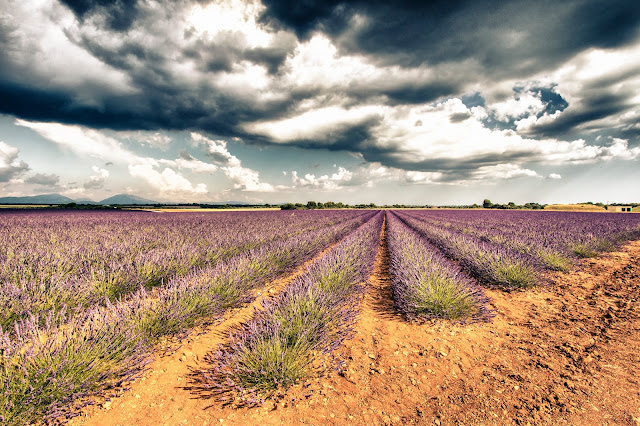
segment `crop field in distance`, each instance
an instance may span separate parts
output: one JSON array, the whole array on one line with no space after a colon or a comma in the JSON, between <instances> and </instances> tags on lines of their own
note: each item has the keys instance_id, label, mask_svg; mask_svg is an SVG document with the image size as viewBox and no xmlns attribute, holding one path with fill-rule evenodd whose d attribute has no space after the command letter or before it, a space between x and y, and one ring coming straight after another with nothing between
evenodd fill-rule
<instances>
[{"instance_id":1,"label":"crop field in distance","mask_svg":"<svg viewBox=\"0 0 640 426\"><path fill-rule=\"evenodd\" d=\"M640 424L640 318L638 302L640 289L640 215L587 212L479 210L339 210L165 211L51 211L30 210L0 212L0 423L10 425L41 424L313 424Z\"/></svg>"}]
</instances>

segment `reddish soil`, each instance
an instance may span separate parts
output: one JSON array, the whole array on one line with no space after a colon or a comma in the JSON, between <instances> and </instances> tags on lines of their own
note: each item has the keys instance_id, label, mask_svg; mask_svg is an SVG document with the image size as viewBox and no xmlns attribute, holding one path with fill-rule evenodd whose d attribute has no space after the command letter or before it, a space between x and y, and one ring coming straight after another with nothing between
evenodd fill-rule
<instances>
[{"instance_id":1,"label":"reddish soil","mask_svg":"<svg viewBox=\"0 0 640 426\"><path fill-rule=\"evenodd\" d=\"M491 324L453 325L444 322L410 323L394 312L389 286L388 255L381 238L379 253L355 337L346 343L340 355L345 361L344 369L296 386L279 401L248 409L224 407L212 400L201 399L182 387L188 385L189 367L196 368L206 352L224 340L229 327L249 317L254 308L250 306L236 312L221 324L185 341L180 349L155 361L141 379L132 384L131 389L110 401L89 409L73 420L74 424L103 425L252 424L477 424L569 424L640 425L640 240L629 244L620 251L584 261L573 272L554 275L555 285L521 292L487 291L497 314Z\"/></svg>"}]
</instances>

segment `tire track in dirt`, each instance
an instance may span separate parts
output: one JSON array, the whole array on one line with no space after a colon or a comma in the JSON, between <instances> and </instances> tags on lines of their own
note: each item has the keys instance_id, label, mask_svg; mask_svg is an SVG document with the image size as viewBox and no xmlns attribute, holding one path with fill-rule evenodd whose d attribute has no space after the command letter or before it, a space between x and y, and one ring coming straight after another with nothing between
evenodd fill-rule
<instances>
[{"instance_id":1,"label":"tire track in dirt","mask_svg":"<svg viewBox=\"0 0 640 426\"><path fill-rule=\"evenodd\" d=\"M256 299L246 306L228 311L214 324L204 327L196 327L185 340L178 343L170 339L164 347L160 346L155 354L156 359L150 364L142 377L129 385L127 390L110 395L110 399L84 409L80 416L71 419L70 425L111 425L116 426L139 425L168 425L193 423L210 424L212 412L205 410L210 406L210 402L197 398L191 391L184 389L193 370L197 369L207 353L228 339L229 333L241 324L251 318L257 309L261 309L264 301L277 296L287 285L306 272L309 266L339 244L346 237L324 249L320 253L297 268L290 275L275 280L260 290L255 290ZM347 235L360 228L361 225Z\"/></svg>"}]
</instances>

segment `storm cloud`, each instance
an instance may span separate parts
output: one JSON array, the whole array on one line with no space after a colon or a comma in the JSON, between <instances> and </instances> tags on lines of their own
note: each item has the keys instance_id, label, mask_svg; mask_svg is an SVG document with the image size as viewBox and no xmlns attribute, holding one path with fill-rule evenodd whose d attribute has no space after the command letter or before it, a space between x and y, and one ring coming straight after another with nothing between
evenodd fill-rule
<instances>
[{"instance_id":1,"label":"storm cloud","mask_svg":"<svg viewBox=\"0 0 640 426\"><path fill-rule=\"evenodd\" d=\"M467 179L495 172L503 176L534 176L528 165L593 161L613 155L614 140L626 140L621 157L633 159L640 128L638 116L640 81L640 3L626 0L566 2L512 0L503 2L475 1L280 1L170 2L62 0L44 4L28 1L0 5L0 48L7 54L0 58L0 113L31 122L48 122L125 132L131 140L166 150L171 142L162 132L183 131L207 134L204 151L211 161L223 169L238 188L267 192L275 188L260 181L256 171L243 167L217 138L237 138L248 144L290 146L307 150L349 151L377 164L418 173L442 173L442 179ZM1 176L6 181L28 170L27 164L16 162L14 151L6 151ZM185 149L172 166L209 172L215 168L203 166ZM84 184L85 188L101 188L109 174L103 169ZM154 136L144 141L136 136L138 130ZM136 169L139 176L148 171Z\"/></svg>"}]
</instances>

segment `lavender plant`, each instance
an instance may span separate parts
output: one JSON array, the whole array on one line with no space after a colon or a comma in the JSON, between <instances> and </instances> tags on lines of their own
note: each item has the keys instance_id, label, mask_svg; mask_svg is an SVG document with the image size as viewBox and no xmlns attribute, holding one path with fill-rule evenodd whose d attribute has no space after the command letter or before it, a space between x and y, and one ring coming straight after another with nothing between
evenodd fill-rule
<instances>
[{"instance_id":1,"label":"lavender plant","mask_svg":"<svg viewBox=\"0 0 640 426\"><path fill-rule=\"evenodd\" d=\"M489 300L480 287L464 274L457 266L446 259L432 246L390 212L387 216L387 235L390 257L390 272L392 279L391 284L395 307L410 319L445 319L465 322L474 321L489 321L493 315L487 305Z\"/></svg>"},{"instance_id":2,"label":"lavender plant","mask_svg":"<svg viewBox=\"0 0 640 426\"><path fill-rule=\"evenodd\" d=\"M119 320L121 312L91 310L68 322L64 312L57 314L50 312L42 319L31 317L16 323L14 337L0 332L0 423L10 425L31 424L36 421L63 417L89 403L87 398L110 388L117 387L137 376L148 361L148 345L143 336L135 332L132 324L126 324Z\"/></svg>"}]
</instances>

